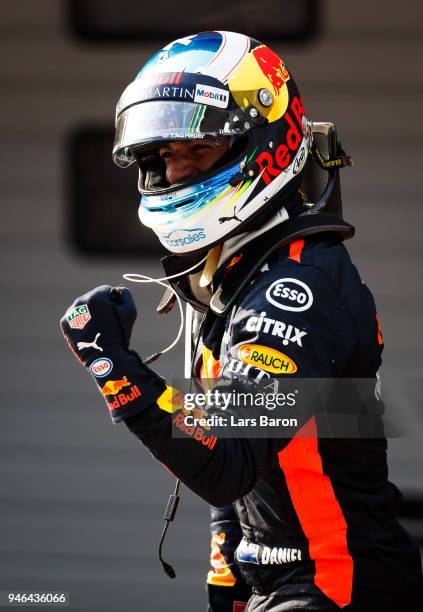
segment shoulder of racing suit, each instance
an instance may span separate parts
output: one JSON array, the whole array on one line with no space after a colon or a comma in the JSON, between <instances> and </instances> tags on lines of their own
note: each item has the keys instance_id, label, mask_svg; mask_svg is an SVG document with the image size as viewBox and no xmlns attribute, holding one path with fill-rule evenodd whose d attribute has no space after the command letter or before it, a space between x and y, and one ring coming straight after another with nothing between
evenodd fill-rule
<instances>
[{"instance_id":1,"label":"shoulder of racing suit","mask_svg":"<svg viewBox=\"0 0 423 612\"><path fill-rule=\"evenodd\" d=\"M354 227L336 216L320 214L321 215L306 215L287 220L283 223L272 228L267 232L249 242L237 252L232 254L231 258L221 265L213 280L213 294L210 304L211 310L220 316L224 316L250 282L257 272L274 254L282 253L285 258L286 249L294 242L315 236L321 237L326 236L336 241L346 240L354 235Z\"/></svg>"},{"instance_id":2,"label":"shoulder of racing suit","mask_svg":"<svg viewBox=\"0 0 423 612\"><path fill-rule=\"evenodd\" d=\"M222 369L227 363L226 353L230 354L230 359L236 359L242 345L246 343L280 351L293 361L288 372L292 375L310 377L374 376L380 361L381 344L378 340L378 325L373 297L367 287L362 281L345 248L338 236L324 233L301 238L271 252L264 263L255 268L247 283L244 282L246 266L251 258L255 258L254 250L241 253L234 257L220 275L221 296L226 294L228 286L237 289L240 280L243 285L226 317L225 330L221 346L218 337L214 342L205 325L204 343L216 354L220 353ZM244 258L244 265L238 269Z\"/></svg>"}]
</instances>

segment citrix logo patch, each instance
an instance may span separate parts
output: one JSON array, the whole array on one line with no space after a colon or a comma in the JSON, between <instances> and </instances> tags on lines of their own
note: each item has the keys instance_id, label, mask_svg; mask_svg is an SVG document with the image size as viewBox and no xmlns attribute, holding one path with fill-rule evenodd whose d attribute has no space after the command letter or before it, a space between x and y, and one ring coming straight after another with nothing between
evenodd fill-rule
<instances>
[{"instance_id":1,"label":"citrix logo patch","mask_svg":"<svg viewBox=\"0 0 423 612\"><path fill-rule=\"evenodd\" d=\"M166 244L171 247L180 247L186 246L199 241L203 240L206 236L204 228L199 228L174 230L168 234L162 237ZM174 238L175 234L183 234L180 236Z\"/></svg>"},{"instance_id":2,"label":"citrix logo patch","mask_svg":"<svg viewBox=\"0 0 423 612\"><path fill-rule=\"evenodd\" d=\"M296 344L300 347L302 347L302 338L308 333L290 324L286 324L277 320L266 317L266 312L264 311L259 315L251 316L247 321L245 328L247 332L261 332L282 338L282 344L286 346L291 342Z\"/></svg>"}]
</instances>

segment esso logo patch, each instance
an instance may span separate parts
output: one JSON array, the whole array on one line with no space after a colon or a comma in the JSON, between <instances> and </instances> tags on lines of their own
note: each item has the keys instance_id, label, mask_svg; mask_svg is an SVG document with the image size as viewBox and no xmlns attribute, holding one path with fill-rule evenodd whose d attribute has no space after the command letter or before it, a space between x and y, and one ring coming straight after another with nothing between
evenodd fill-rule
<instances>
[{"instance_id":1,"label":"esso logo patch","mask_svg":"<svg viewBox=\"0 0 423 612\"><path fill-rule=\"evenodd\" d=\"M269 303L282 310L299 312L304 311L310 308L313 302L313 295L309 287L303 282L293 278L285 278L277 280L270 285L266 292L266 298Z\"/></svg>"},{"instance_id":2,"label":"esso logo patch","mask_svg":"<svg viewBox=\"0 0 423 612\"><path fill-rule=\"evenodd\" d=\"M99 358L92 363L90 367L90 371L95 377L100 378L107 376L111 372L113 368L113 364L111 360L107 358Z\"/></svg>"}]
</instances>

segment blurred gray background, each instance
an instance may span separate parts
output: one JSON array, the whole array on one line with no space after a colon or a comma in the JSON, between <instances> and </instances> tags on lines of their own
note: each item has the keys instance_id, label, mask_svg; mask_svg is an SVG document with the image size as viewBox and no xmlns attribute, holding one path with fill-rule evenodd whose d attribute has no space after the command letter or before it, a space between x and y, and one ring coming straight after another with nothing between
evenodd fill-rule
<instances>
[{"instance_id":1,"label":"blurred gray background","mask_svg":"<svg viewBox=\"0 0 423 612\"><path fill-rule=\"evenodd\" d=\"M176 566L177 580L171 581L163 574L156 553L164 508L173 480L122 426L112 426L102 400L63 342L58 325L60 316L76 296L102 283L118 284L124 271L160 275L160 264L150 259L85 259L73 251L66 240L66 142L71 131L88 122L112 126L115 104L123 88L158 44L90 45L76 41L66 29L63 0L4 0L0 3L1 163L1 202L0 245L2 251L0 477L0 589L70 590L73 611L119 612L205 609L204 578L209 564L208 506L184 488L178 515L166 542L166 558ZM379 307L386 343L384 376L421 376L423 335L422 242L423 211L421 201L423 182L421 143L423 139L421 115L423 92L421 77L423 4L417 0L400 3L386 0L326 1L321 35L308 45L271 44L285 59L302 91L309 118L335 121L343 144L355 159L355 167L342 172L345 218L357 226L357 236L348 246L365 282L372 288ZM154 286L133 287L140 312L133 343L143 356L162 348L176 332L178 319L175 313L161 318L153 312L161 293ZM390 475L411 501L423 500L421 439L398 439L390 442ZM182 374L182 345L159 361L156 368L165 376ZM423 541L423 519L418 510L404 522Z\"/></svg>"}]
</instances>

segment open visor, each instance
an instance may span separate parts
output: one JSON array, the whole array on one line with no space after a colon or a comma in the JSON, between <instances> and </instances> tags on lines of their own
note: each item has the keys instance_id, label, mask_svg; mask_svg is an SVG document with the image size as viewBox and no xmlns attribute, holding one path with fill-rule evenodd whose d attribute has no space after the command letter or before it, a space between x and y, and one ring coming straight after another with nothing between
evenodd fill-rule
<instances>
[{"instance_id":1,"label":"open visor","mask_svg":"<svg viewBox=\"0 0 423 612\"><path fill-rule=\"evenodd\" d=\"M127 108L118 118L116 124L115 140L113 150L113 159L118 166L125 167L135 161L133 150L147 147L154 143L186 139L190 140L211 137L240 135L249 130L252 126L248 118L240 109L230 111L194 102L180 102L159 100L144 102Z\"/></svg>"}]
</instances>

